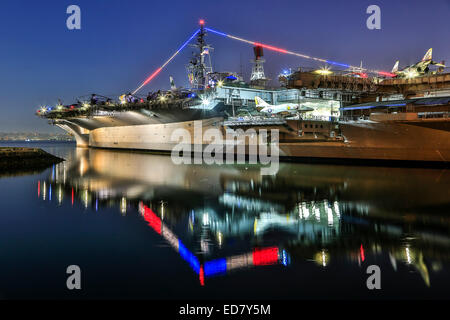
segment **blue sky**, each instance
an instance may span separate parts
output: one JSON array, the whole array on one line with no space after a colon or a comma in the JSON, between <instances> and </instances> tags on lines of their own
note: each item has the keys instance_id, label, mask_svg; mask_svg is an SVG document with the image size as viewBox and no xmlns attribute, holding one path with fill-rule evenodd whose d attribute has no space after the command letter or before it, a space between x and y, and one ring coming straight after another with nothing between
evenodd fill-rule
<instances>
[{"instance_id":1,"label":"blue sky","mask_svg":"<svg viewBox=\"0 0 450 320\"><path fill-rule=\"evenodd\" d=\"M427 2L412 0L367 1L363 0L331 1L266 1L185 1L53 0L31 1L3 0L0 5L0 32L2 43L0 53L0 105L2 112L0 119L0 131L34 131L47 132L59 130L33 115L39 105L56 103L58 98L70 104L76 97L92 93L115 95L133 90L158 67L196 30L199 18L204 18L208 26L230 34L318 57L355 65L363 61L364 66L376 69L390 70L398 58L402 67L420 60L428 48L433 47L435 61L450 60L450 0L431 0ZM246 76L250 75L252 48L248 45L209 34L208 41L215 49L212 54L215 70L239 71L241 62ZM168 76L172 75L178 85L188 85L185 68L191 49L187 48L158 76L141 93L160 88L168 88ZM266 73L273 79L284 68L304 66L319 66L310 61L266 51ZM81 7L81 30L71 31L66 28L66 9L71 3ZM366 29L366 9L371 3L381 7L381 30Z\"/></svg>"}]
</instances>

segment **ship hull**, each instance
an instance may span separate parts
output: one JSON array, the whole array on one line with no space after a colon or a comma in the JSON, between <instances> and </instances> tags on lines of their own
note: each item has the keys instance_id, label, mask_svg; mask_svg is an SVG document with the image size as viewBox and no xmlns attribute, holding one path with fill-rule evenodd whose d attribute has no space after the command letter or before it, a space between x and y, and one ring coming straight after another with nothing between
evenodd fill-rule
<instances>
[{"instance_id":1,"label":"ship hull","mask_svg":"<svg viewBox=\"0 0 450 320\"><path fill-rule=\"evenodd\" d=\"M355 160L368 161L404 161L450 164L450 134L448 121L436 121L432 123L409 123L394 122L390 123L372 122L340 123L341 133L345 140L315 141L288 140L280 142L276 148L280 158L304 160L346 160L351 162ZM199 123L203 133L210 128L221 129L221 118L211 118L211 119L160 124L107 127L100 128L90 131L87 145L91 147L117 149L127 149L166 152L171 152L179 142L172 140L177 129L184 129L191 137L195 136L195 123ZM247 156L259 153L259 149L253 149L246 145L244 149ZM194 143L202 144L201 151L209 144L196 141L191 139L192 151ZM232 152L236 154L238 149L222 149L223 153ZM266 129L282 129L274 126ZM272 149L268 148L269 154Z\"/></svg>"},{"instance_id":2,"label":"ship hull","mask_svg":"<svg viewBox=\"0 0 450 320\"><path fill-rule=\"evenodd\" d=\"M450 163L450 121L442 120L429 120L406 122L374 122L368 121L340 123L341 133L345 140L341 142L331 143L280 143L281 155L294 158L318 158L341 159L370 160L434 162Z\"/></svg>"}]
</instances>

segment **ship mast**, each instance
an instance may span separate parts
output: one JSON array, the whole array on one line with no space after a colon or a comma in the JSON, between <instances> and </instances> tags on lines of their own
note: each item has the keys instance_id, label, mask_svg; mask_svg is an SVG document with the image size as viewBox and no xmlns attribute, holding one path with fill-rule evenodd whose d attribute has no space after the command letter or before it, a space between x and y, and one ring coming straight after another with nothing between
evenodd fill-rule
<instances>
[{"instance_id":1,"label":"ship mast","mask_svg":"<svg viewBox=\"0 0 450 320\"><path fill-rule=\"evenodd\" d=\"M188 75L191 86L194 89L201 90L205 89L208 85L208 74L212 73L212 67L211 62L210 51L214 49L205 42L206 31L204 25L204 20L200 20L200 29L197 38L196 44L191 46L198 49L198 53L194 53L187 68L188 70Z\"/></svg>"}]
</instances>

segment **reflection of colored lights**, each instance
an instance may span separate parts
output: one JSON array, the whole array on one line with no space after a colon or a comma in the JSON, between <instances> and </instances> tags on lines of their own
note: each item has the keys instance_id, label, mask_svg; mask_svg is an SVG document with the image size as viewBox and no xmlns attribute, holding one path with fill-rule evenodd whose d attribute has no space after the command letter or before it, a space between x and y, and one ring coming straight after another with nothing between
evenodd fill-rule
<instances>
[{"instance_id":1,"label":"reflection of colored lights","mask_svg":"<svg viewBox=\"0 0 450 320\"><path fill-rule=\"evenodd\" d=\"M85 208L89 207L88 206L89 200L88 190L86 190L88 189L84 190L84 193L83 200Z\"/></svg>"},{"instance_id":2,"label":"reflection of colored lights","mask_svg":"<svg viewBox=\"0 0 450 320\"><path fill-rule=\"evenodd\" d=\"M218 232L218 236L217 234L219 246L221 246L223 242L223 234L220 232Z\"/></svg>"},{"instance_id":3,"label":"reflection of colored lights","mask_svg":"<svg viewBox=\"0 0 450 320\"><path fill-rule=\"evenodd\" d=\"M161 220L164 220L164 214L165 204L162 200L161 202Z\"/></svg>"},{"instance_id":4,"label":"reflection of colored lights","mask_svg":"<svg viewBox=\"0 0 450 320\"><path fill-rule=\"evenodd\" d=\"M409 247L406 247L405 249L407 261L408 264L411 264L412 262L411 254L410 251Z\"/></svg>"},{"instance_id":5,"label":"reflection of colored lights","mask_svg":"<svg viewBox=\"0 0 450 320\"><path fill-rule=\"evenodd\" d=\"M120 208L121 212L123 215L126 214L127 209L126 198L124 197L121 198Z\"/></svg>"},{"instance_id":6,"label":"reflection of colored lights","mask_svg":"<svg viewBox=\"0 0 450 320\"><path fill-rule=\"evenodd\" d=\"M329 226L333 226L334 222L333 213L330 207L327 207L328 220L328 224Z\"/></svg>"},{"instance_id":7,"label":"reflection of colored lights","mask_svg":"<svg viewBox=\"0 0 450 320\"><path fill-rule=\"evenodd\" d=\"M279 258L279 250L277 247L261 248L256 249L251 253L208 261L201 265L199 260L167 226L153 211L141 202L139 202L139 210L144 218L155 231L164 237L167 242L171 245L199 276L200 284L203 286L206 277L217 275L224 274L231 270L246 267L277 264L280 260L285 266L291 262L289 256L285 250ZM207 221L210 223L208 216Z\"/></svg>"},{"instance_id":8,"label":"reflection of colored lights","mask_svg":"<svg viewBox=\"0 0 450 320\"><path fill-rule=\"evenodd\" d=\"M282 250L282 257L281 262L284 266L288 266L290 263L290 257L286 250Z\"/></svg>"},{"instance_id":9,"label":"reflection of colored lights","mask_svg":"<svg viewBox=\"0 0 450 320\"><path fill-rule=\"evenodd\" d=\"M38 199L40 196L40 181L38 181Z\"/></svg>"},{"instance_id":10,"label":"reflection of colored lights","mask_svg":"<svg viewBox=\"0 0 450 320\"><path fill-rule=\"evenodd\" d=\"M272 264L278 261L278 248L276 247L271 247L273 248L261 249L254 249L253 254L253 263L255 266L258 265L267 265Z\"/></svg>"},{"instance_id":11,"label":"reflection of colored lights","mask_svg":"<svg viewBox=\"0 0 450 320\"><path fill-rule=\"evenodd\" d=\"M219 259L210 261L205 263L204 266L204 270L205 276L209 276L217 274L226 273L227 269L227 263L226 259L222 258L224 259Z\"/></svg>"},{"instance_id":12,"label":"reflection of colored lights","mask_svg":"<svg viewBox=\"0 0 450 320\"><path fill-rule=\"evenodd\" d=\"M62 191L62 187L60 186L59 185L58 192L58 203L61 204L62 202L63 195Z\"/></svg>"},{"instance_id":13,"label":"reflection of colored lights","mask_svg":"<svg viewBox=\"0 0 450 320\"><path fill-rule=\"evenodd\" d=\"M172 232L169 228L165 227L162 227L162 231L161 234L172 247L178 251L179 240L178 239Z\"/></svg>"},{"instance_id":14,"label":"reflection of colored lights","mask_svg":"<svg viewBox=\"0 0 450 320\"><path fill-rule=\"evenodd\" d=\"M228 257L227 260L227 269L228 271L241 268L246 267L253 264L253 254L251 253L247 253L249 254L245 254L237 256Z\"/></svg>"},{"instance_id":15,"label":"reflection of colored lights","mask_svg":"<svg viewBox=\"0 0 450 320\"><path fill-rule=\"evenodd\" d=\"M158 217L156 215L150 208L146 207L145 206L145 211L144 218L155 231L159 234L161 234L161 219Z\"/></svg>"},{"instance_id":16,"label":"reflection of colored lights","mask_svg":"<svg viewBox=\"0 0 450 320\"><path fill-rule=\"evenodd\" d=\"M182 257L185 260L189 263L193 270L197 273L199 273L200 269L200 263L196 256L191 253L179 239L179 243L178 245L179 249L179 253Z\"/></svg>"},{"instance_id":17,"label":"reflection of colored lights","mask_svg":"<svg viewBox=\"0 0 450 320\"><path fill-rule=\"evenodd\" d=\"M74 204L74 190L72 187L71 194L71 203L73 207Z\"/></svg>"},{"instance_id":18,"label":"reflection of colored lights","mask_svg":"<svg viewBox=\"0 0 450 320\"><path fill-rule=\"evenodd\" d=\"M204 281L204 273L203 266L201 266L200 269L199 275L199 279L201 286L204 286L205 282Z\"/></svg>"},{"instance_id":19,"label":"reflection of colored lights","mask_svg":"<svg viewBox=\"0 0 450 320\"><path fill-rule=\"evenodd\" d=\"M208 213L204 213L203 216L203 225L209 225L209 217Z\"/></svg>"},{"instance_id":20,"label":"reflection of colored lights","mask_svg":"<svg viewBox=\"0 0 450 320\"><path fill-rule=\"evenodd\" d=\"M339 205L337 201L334 202L334 208L337 216L339 219L340 214L339 207Z\"/></svg>"},{"instance_id":21,"label":"reflection of colored lights","mask_svg":"<svg viewBox=\"0 0 450 320\"><path fill-rule=\"evenodd\" d=\"M361 261L364 262L365 258L363 245L361 243L360 249Z\"/></svg>"},{"instance_id":22,"label":"reflection of colored lights","mask_svg":"<svg viewBox=\"0 0 450 320\"><path fill-rule=\"evenodd\" d=\"M324 250L322 250L322 251L315 254L314 257L315 262L319 265L326 267L329 262L329 257L328 253Z\"/></svg>"},{"instance_id":23,"label":"reflection of colored lights","mask_svg":"<svg viewBox=\"0 0 450 320\"><path fill-rule=\"evenodd\" d=\"M43 189L43 200L46 200L46 183L44 180Z\"/></svg>"}]
</instances>

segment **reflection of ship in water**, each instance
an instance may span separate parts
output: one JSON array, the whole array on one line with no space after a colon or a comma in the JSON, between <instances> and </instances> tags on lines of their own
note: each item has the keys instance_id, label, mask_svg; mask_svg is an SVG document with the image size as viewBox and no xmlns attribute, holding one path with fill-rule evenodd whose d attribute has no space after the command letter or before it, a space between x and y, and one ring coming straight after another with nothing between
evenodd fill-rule
<instances>
[{"instance_id":1,"label":"reflection of ship in water","mask_svg":"<svg viewBox=\"0 0 450 320\"><path fill-rule=\"evenodd\" d=\"M154 230L170 243L191 266L201 279L218 273L222 274L238 267L277 263L288 264L290 260L312 260L325 267L336 258L344 258L347 262L361 265L367 260L376 256L388 259L396 271L403 264L412 266L420 273L426 284L430 286L430 273L439 270L449 259L450 238L449 234L450 220L442 210L448 206L449 175L445 171L418 169L347 167L341 166L316 166L293 164L281 164L277 176L260 176L258 166L219 166L174 165L169 157L89 149L77 149L75 158L55 166L49 180L39 182L39 195L46 199L55 198L60 204L67 196L72 203L79 199L86 208L91 207L96 210L105 206L118 206L122 214L138 211Z\"/></svg>"}]
</instances>

